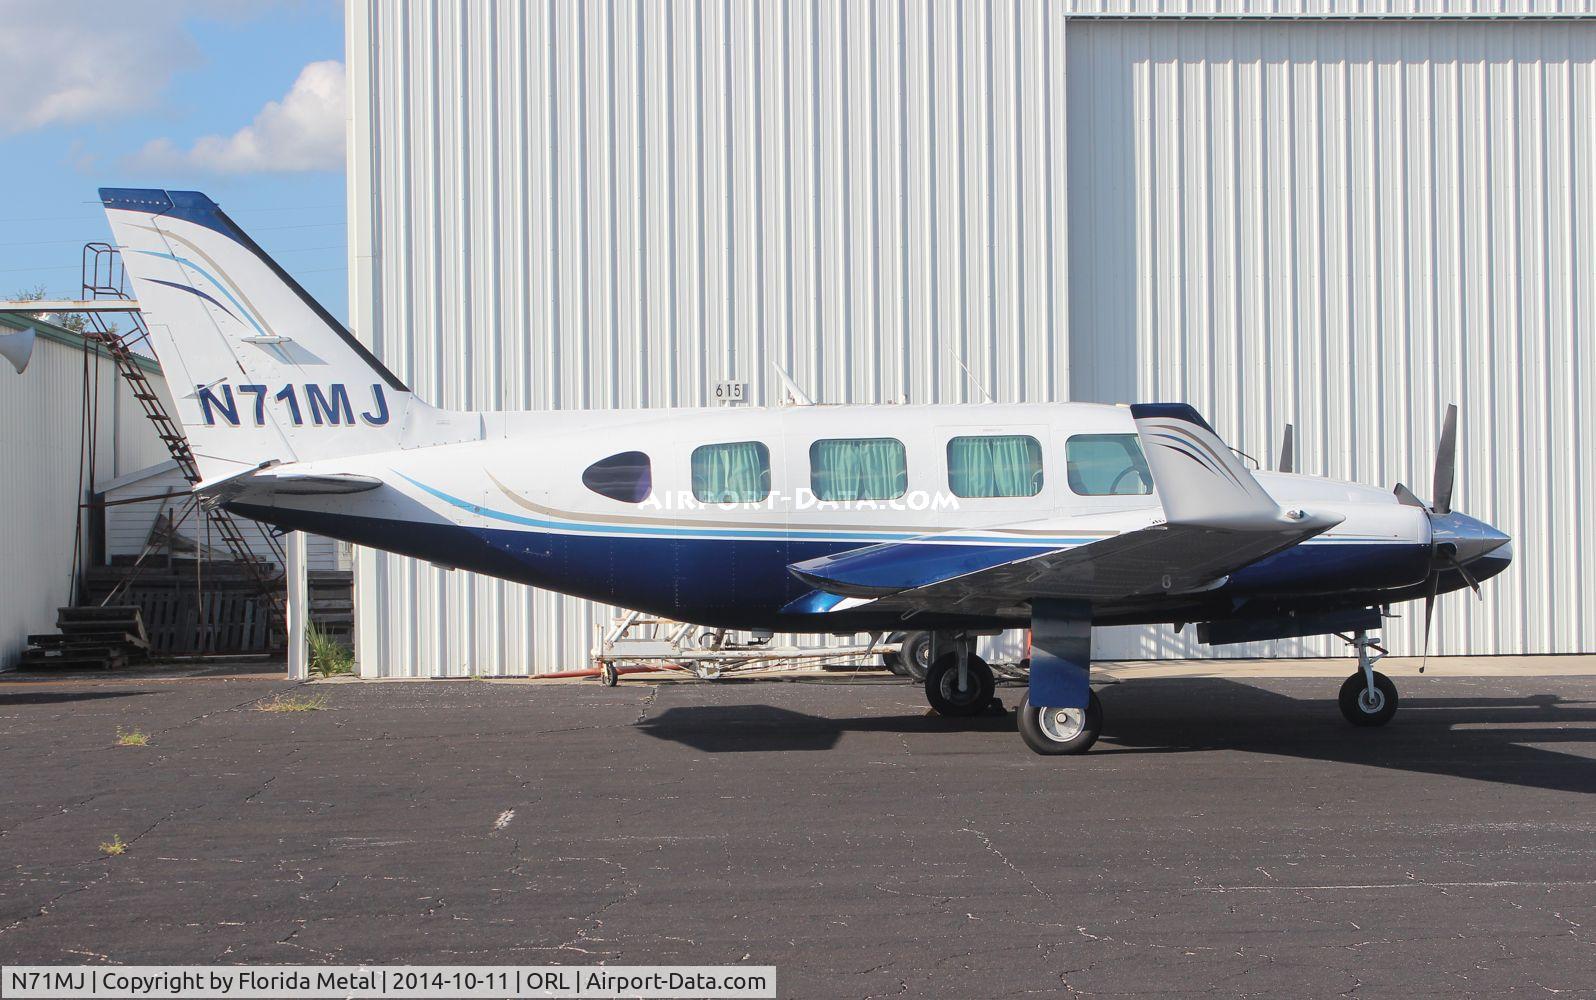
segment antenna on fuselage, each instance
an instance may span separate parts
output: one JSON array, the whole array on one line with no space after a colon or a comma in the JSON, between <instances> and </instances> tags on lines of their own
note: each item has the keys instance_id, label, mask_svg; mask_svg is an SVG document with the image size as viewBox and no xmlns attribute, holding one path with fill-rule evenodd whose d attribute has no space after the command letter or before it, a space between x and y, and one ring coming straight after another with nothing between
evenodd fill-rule
<instances>
[{"instance_id":1,"label":"antenna on fuselage","mask_svg":"<svg viewBox=\"0 0 1596 1000\"><path fill-rule=\"evenodd\" d=\"M771 365L779 377L787 394L794 405L803 406L813 406L814 402L796 383L789 373L780 365L772 360Z\"/></svg>"},{"instance_id":2,"label":"antenna on fuselage","mask_svg":"<svg viewBox=\"0 0 1596 1000\"><path fill-rule=\"evenodd\" d=\"M994 402L994 399L984 386L973 374L958 355L954 353L950 347L944 346L948 353L964 372L969 379L982 394L985 398L985 402L990 403Z\"/></svg>"},{"instance_id":3,"label":"antenna on fuselage","mask_svg":"<svg viewBox=\"0 0 1596 1000\"><path fill-rule=\"evenodd\" d=\"M1294 429L1292 424L1287 423L1284 428L1283 437L1277 471L1285 473L1294 473Z\"/></svg>"}]
</instances>

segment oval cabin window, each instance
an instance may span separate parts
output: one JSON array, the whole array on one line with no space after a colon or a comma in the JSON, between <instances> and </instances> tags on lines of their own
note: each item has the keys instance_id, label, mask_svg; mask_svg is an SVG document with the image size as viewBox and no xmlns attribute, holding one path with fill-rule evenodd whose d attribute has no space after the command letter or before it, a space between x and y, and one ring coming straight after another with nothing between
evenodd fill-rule
<instances>
[{"instance_id":1,"label":"oval cabin window","mask_svg":"<svg viewBox=\"0 0 1596 1000\"><path fill-rule=\"evenodd\" d=\"M601 495L624 503L640 503L650 495L652 483L650 458L643 452L630 451L613 455L595 462L584 471L582 481L587 488Z\"/></svg>"}]
</instances>

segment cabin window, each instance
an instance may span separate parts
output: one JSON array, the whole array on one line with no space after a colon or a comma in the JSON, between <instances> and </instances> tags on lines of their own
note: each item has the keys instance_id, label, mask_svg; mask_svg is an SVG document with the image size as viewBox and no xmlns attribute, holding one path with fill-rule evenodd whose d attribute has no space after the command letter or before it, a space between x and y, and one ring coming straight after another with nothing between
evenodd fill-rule
<instances>
[{"instance_id":1,"label":"cabin window","mask_svg":"<svg viewBox=\"0 0 1596 1000\"><path fill-rule=\"evenodd\" d=\"M1066 443L1067 479L1072 492L1084 496L1149 495L1152 491L1152 480L1137 434L1085 434L1070 437Z\"/></svg>"},{"instance_id":2,"label":"cabin window","mask_svg":"<svg viewBox=\"0 0 1596 1000\"><path fill-rule=\"evenodd\" d=\"M707 445L696 448L691 455L692 488L695 498L700 501L714 503L750 503L766 500L770 493L771 473L769 449L761 442L747 441Z\"/></svg>"},{"instance_id":3,"label":"cabin window","mask_svg":"<svg viewBox=\"0 0 1596 1000\"><path fill-rule=\"evenodd\" d=\"M949 488L959 498L1033 497L1040 493L1043 485L1042 448L1037 439L1027 435L955 436L947 444L948 478Z\"/></svg>"},{"instance_id":4,"label":"cabin window","mask_svg":"<svg viewBox=\"0 0 1596 1000\"><path fill-rule=\"evenodd\" d=\"M900 498L905 494L907 481L905 449L901 441L888 438L818 440L810 447L811 489L819 501L883 500Z\"/></svg>"},{"instance_id":5,"label":"cabin window","mask_svg":"<svg viewBox=\"0 0 1596 1000\"><path fill-rule=\"evenodd\" d=\"M640 503L650 495L652 483L650 458L640 451L629 451L610 456L593 463L583 472L582 479L585 486L596 493L615 500L628 503Z\"/></svg>"}]
</instances>

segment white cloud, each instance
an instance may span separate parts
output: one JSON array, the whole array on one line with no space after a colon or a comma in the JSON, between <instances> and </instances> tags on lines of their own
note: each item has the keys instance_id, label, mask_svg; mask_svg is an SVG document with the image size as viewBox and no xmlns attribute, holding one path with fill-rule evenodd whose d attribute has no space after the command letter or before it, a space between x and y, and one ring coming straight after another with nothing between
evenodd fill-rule
<instances>
[{"instance_id":1,"label":"white cloud","mask_svg":"<svg viewBox=\"0 0 1596 1000\"><path fill-rule=\"evenodd\" d=\"M344 65L336 60L308 63L281 101L268 101L250 124L229 135L205 135L185 151L166 138L152 140L133 158L138 165L153 169L191 168L219 173L278 172L342 169L344 162L347 89Z\"/></svg>"},{"instance_id":2,"label":"white cloud","mask_svg":"<svg viewBox=\"0 0 1596 1000\"><path fill-rule=\"evenodd\" d=\"M98 3L91 0L5 0L0 15L0 134L13 134L47 126L116 117L155 106L175 72L198 63L198 47L180 23L189 11L187 5L153 0L125 0L115 3Z\"/></svg>"}]
</instances>

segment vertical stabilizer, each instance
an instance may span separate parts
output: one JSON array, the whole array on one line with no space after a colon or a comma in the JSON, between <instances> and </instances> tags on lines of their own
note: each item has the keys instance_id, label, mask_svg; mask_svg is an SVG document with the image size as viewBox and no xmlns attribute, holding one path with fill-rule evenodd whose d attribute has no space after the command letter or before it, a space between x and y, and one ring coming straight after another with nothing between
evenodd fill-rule
<instances>
[{"instance_id":1,"label":"vertical stabilizer","mask_svg":"<svg viewBox=\"0 0 1596 1000\"><path fill-rule=\"evenodd\" d=\"M100 189L103 202L183 427L204 480L215 480L270 462L309 461L397 448L413 409L430 410L204 194L154 189Z\"/></svg>"}]
</instances>

